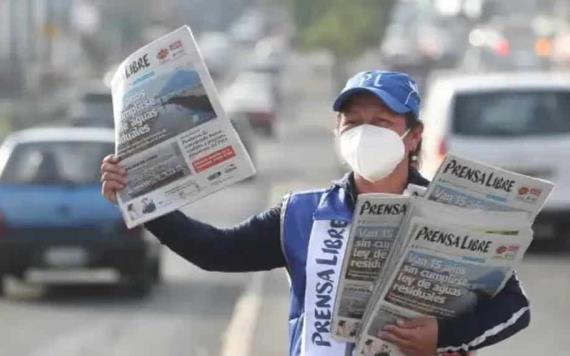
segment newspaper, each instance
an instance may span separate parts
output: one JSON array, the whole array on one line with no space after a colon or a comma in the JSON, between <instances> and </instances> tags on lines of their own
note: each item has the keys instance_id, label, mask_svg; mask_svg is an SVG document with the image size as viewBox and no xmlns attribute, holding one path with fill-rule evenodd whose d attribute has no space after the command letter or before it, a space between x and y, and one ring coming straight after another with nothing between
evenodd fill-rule
<instances>
[{"instance_id":1,"label":"newspaper","mask_svg":"<svg viewBox=\"0 0 570 356\"><path fill-rule=\"evenodd\" d=\"M238 136L222 109L218 95L189 27L184 26L132 53L119 67L112 81L112 90L116 140L116 154L120 157L122 166L127 170L128 183L126 188L118 194L118 201L126 223L129 228L163 215L230 185L253 175L255 171L252 162Z\"/></svg>"},{"instance_id":2,"label":"newspaper","mask_svg":"<svg viewBox=\"0 0 570 356\"><path fill-rule=\"evenodd\" d=\"M529 229L519 229L521 222L505 229L517 232L514 234L488 233L476 231L472 228L417 216L413 216L410 220L403 238L407 242L396 265L385 280L384 285L378 298L373 305L364 321L357 348L357 354L370 356L385 352L393 356L403 354L392 344L381 340L379 336L383 328L399 319L407 319L421 317L452 318L472 310L479 300L491 298L500 291L512 273L516 262L522 258L532 239ZM524 215L518 219L527 219Z\"/></svg>"},{"instance_id":3,"label":"newspaper","mask_svg":"<svg viewBox=\"0 0 570 356\"><path fill-rule=\"evenodd\" d=\"M456 156L449 153L438 170L425 195L426 199L461 207L483 209L497 211L519 210L527 212L532 223L555 186L551 182L544 180L526 176Z\"/></svg>"},{"instance_id":4,"label":"newspaper","mask_svg":"<svg viewBox=\"0 0 570 356\"><path fill-rule=\"evenodd\" d=\"M383 194L360 194L357 199L352 226L340 275L341 277L335 300L332 321L332 334L336 339L351 342L356 342L356 337L364 311L372 294L375 280L381 273L407 208L409 198L401 195Z\"/></svg>"},{"instance_id":5,"label":"newspaper","mask_svg":"<svg viewBox=\"0 0 570 356\"><path fill-rule=\"evenodd\" d=\"M409 231L411 217L422 217L428 219L437 220L443 223L454 225L460 222L463 227L468 228L475 232L510 236L527 235L533 235L527 220L528 215L524 212L517 211L507 212L492 212L455 207L434 202L419 198L411 197L409 204L408 214L405 217L398 235L388 257L384 272L376 283L372 300L378 300L383 289L387 281L387 276L391 275L403 253L403 251L409 241L405 238ZM368 305L365 315L371 314L372 305Z\"/></svg>"},{"instance_id":6,"label":"newspaper","mask_svg":"<svg viewBox=\"0 0 570 356\"><path fill-rule=\"evenodd\" d=\"M501 290L532 241L532 223L553 189L553 184L547 181L522 175L449 154L428 188L409 185L405 192L408 200L406 213L401 217L400 227L393 230L396 234L388 248L382 251L382 267L373 271L371 267L367 272L375 272L373 285L358 282L346 267L359 253L357 233L352 232L343 266L333 317L333 332L338 339L357 342L356 355L402 354L394 345L383 341L378 337L383 327L398 320L420 317L451 318L472 310L479 300L491 298ZM357 229L362 219L357 213L362 203L359 196L352 229Z\"/></svg>"},{"instance_id":7,"label":"newspaper","mask_svg":"<svg viewBox=\"0 0 570 356\"><path fill-rule=\"evenodd\" d=\"M407 212L385 262L382 273L377 279L357 335L358 344L356 350L358 355L376 355L380 354L401 355L395 346L381 340L378 336L383 327L398 320L420 317L451 318L473 309L479 300L491 298L500 291L512 273L517 262L521 260L532 239L531 225L554 187L550 182L518 174L449 154L426 191L413 187L407 187L409 199Z\"/></svg>"}]
</instances>

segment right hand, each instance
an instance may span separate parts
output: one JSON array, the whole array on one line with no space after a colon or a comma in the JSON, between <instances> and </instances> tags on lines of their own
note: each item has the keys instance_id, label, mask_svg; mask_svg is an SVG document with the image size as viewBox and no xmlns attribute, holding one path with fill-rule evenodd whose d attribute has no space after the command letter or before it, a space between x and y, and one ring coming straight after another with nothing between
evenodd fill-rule
<instances>
[{"instance_id":1,"label":"right hand","mask_svg":"<svg viewBox=\"0 0 570 356\"><path fill-rule=\"evenodd\" d=\"M116 194L127 186L127 179L126 170L119 165L119 158L112 154L105 157L102 162L101 169L102 195L108 200L113 203L117 203Z\"/></svg>"}]
</instances>

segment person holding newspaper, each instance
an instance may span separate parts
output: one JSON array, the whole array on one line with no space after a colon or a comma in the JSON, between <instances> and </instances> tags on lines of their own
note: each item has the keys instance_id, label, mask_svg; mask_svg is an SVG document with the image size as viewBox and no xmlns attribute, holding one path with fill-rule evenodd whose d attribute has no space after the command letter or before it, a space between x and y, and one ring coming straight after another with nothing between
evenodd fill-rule
<instances>
[{"instance_id":1,"label":"person holding newspaper","mask_svg":"<svg viewBox=\"0 0 570 356\"><path fill-rule=\"evenodd\" d=\"M291 278L291 290L289 322L289 355L320 356L351 356L354 344L337 341L332 337L330 323L339 276L357 195L364 193L382 193L403 194L409 183L426 187L430 183L417 172L418 155L421 145L423 127L419 119L420 95L413 79L405 73L382 71L360 72L350 79L333 104L333 108L337 113L337 131L340 153L353 170L326 189L289 194L279 205L261 213L232 228L222 229L200 222L177 211L151 221L145 225L161 242L189 261L206 270L231 272L268 270L285 266ZM396 345L405 355L416 356L450 353L466 353L504 340L527 326L530 320L529 305L517 277L513 274L501 291L492 299L480 301L472 311L457 318L437 320L433 318L399 320L382 331L380 337ZM104 158L102 165L102 194L111 201L116 201L116 193L126 187L126 173L115 155Z\"/></svg>"}]
</instances>

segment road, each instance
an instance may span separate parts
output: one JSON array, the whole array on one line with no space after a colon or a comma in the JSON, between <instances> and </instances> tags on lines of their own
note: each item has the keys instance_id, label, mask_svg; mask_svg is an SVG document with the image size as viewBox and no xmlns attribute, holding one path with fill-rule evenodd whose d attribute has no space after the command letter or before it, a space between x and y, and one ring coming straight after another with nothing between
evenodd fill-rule
<instances>
[{"instance_id":1,"label":"road","mask_svg":"<svg viewBox=\"0 0 570 356\"><path fill-rule=\"evenodd\" d=\"M0 300L0 356L159 356L194 355L198 356L239 355L266 356L286 354L286 319L288 286L284 271L279 270L267 273L227 274L203 272L165 250L164 269L164 282L145 299L136 299L125 294L121 289L113 287L78 287L44 291L40 286L12 284L10 297ZM287 191L323 186L340 174L333 151L334 116L330 109L331 97L329 63L318 56L308 57L293 57L284 78L285 102L280 114L276 139L259 139L256 151L258 175L255 179L231 187L191 206L186 213L214 224L228 226L238 222L250 215L278 202L281 195ZM520 274L532 304L533 314L531 327L503 344L482 351L477 355L570 355L570 340L567 336L570 329L565 322L570 312L570 258L564 255L556 256L545 254L529 256L521 265Z\"/></svg>"}]
</instances>

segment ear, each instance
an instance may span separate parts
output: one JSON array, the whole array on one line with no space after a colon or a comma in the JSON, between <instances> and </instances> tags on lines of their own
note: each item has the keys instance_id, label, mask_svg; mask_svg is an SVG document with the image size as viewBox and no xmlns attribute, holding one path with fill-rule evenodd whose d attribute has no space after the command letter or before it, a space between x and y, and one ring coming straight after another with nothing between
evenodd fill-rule
<instances>
[{"instance_id":1,"label":"ear","mask_svg":"<svg viewBox=\"0 0 570 356\"><path fill-rule=\"evenodd\" d=\"M407 140L408 146L409 151L412 152L416 150L422 139L423 129L423 124L420 123L415 126L410 132L407 136Z\"/></svg>"}]
</instances>

